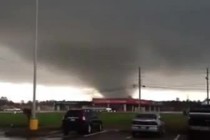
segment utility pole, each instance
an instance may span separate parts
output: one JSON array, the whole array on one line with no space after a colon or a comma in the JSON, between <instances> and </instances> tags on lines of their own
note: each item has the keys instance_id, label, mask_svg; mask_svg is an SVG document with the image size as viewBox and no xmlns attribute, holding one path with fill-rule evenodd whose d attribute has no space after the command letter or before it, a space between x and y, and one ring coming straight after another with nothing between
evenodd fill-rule
<instances>
[{"instance_id":1,"label":"utility pole","mask_svg":"<svg viewBox=\"0 0 210 140\"><path fill-rule=\"evenodd\" d=\"M39 11L39 0L35 0L35 35L34 50L33 67L33 96L32 109L31 116L32 114L30 121L30 125L29 123L30 130L37 130L38 128L38 119L36 117L36 95L37 79L37 55L38 39L38 27Z\"/></svg>"},{"instance_id":2,"label":"utility pole","mask_svg":"<svg viewBox=\"0 0 210 140\"><path fill-rule=\"evenodd\" d=\"M207 84L207 100L206 98L207 102L207 105L209 105L209 70L208 67L206 72L207 72L206 80Z\"/></svg>"},{"instance_id":3,"label":"utility pole","mask_svg":"<svg viewBox=\"0 0 210 140\"><path fill-rule=\"evenodd\" d=\"M139 81L138 79L139 92L139 106L138 107L140 112L141 110L141 70L140 66L138 70L139 74L139 79L138 77Z\"/></svg>"},{"instance_id":4,"label":"utility pole","mask_svg":"<svg viewBox=\"0 0 210 140\"><path fill-rule=\"evenodd\" d=\"M37 55L38 39L38 14L39 16L38 12L39 8L38 10L39 6L39 0L36 0L36 13L35 17L36 15L35 19L36 17L35 22L36 22L35 25L35 39L34 54L34 60L33 58L34 68L33 83L33 103L32 107L33 105L32 110L32 118L36 118L36 93L37 77Z\"/></svg>"}]
</instances>

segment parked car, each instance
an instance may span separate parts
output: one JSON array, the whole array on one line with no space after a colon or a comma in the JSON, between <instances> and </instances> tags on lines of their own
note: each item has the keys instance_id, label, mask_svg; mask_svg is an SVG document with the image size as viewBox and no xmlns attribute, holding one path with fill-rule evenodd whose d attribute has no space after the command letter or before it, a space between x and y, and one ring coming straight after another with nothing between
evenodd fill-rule
<instances>
[{"instance_id":1,"label":"parked car","mask_svg":"<svg viewBox=\"0 0 210 140\"><path fill-rule=\"evenodd\" d=\"M202 137L205 134L209 134L210 132L210 106L208 105L200 105L202 106L198 106L190 108L188 115L188 139L193 139L195 135L200 134L201 134Z\"/></svg>"},{"instance_id":2,"label":"parked car","mask_svg":"<svg viewBox=\"0 0 210 140\"><path fill-rule=\"evenodd\" d=\"M165 132L165 124L161 119L160 115L155 113L148 113L146 114L137 114L133 120L132 121L132 125L131 129L133 137L136 137L138 134L143 133L154 133L160 135L158 136L162 136Z\"/></svg>"},{"instance_id":3,"label":"parked car","mask_svg":"<svg viewBox=\"0 0 210 140\"><path fill-rule=\"evenodd\" d=\"M76 131L81 134L87 133L85 134L87 134L91 133L95 131L102 131L103 127L102 121L99 118L97 114L97 113L92 110L82 109L75 109L73 110L69 110L65 115L62 122L62 126L63 134L67 136L70 131Z\"/></svg>"}]
</instances>

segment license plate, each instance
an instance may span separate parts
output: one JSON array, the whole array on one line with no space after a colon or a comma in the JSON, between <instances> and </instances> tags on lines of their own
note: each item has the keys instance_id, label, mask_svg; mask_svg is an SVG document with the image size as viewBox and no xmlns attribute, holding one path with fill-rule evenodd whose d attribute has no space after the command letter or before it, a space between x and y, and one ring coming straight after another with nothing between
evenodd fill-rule
<instances>
[{"instance_id":1,"label":"license plate","mask_svg":"<svg viewBox=\"0 0 210 140\"><path fill-rule=\"evenodd\" d=\"M75 118L71 118L70 121L75 121Z\"/></svg>"},{"instance_id":2,"label":"license plate","mask_svg":"<svg viewBox=\"0 0 210 140\"><path fill-rule=\"evenodd\" d=\"M144 126L139 127L142 129L146 129L146 127Z\"/></svg>"}]
</instances>

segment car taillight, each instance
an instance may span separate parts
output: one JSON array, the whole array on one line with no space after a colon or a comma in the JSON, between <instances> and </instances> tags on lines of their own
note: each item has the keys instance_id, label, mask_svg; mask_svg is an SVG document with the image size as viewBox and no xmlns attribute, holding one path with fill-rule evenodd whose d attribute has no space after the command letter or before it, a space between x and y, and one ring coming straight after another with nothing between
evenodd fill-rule
<instances>
[{"instance_id":1,"label":"car taillight","mask_svg":"<svg viewBox=\"0 0 210 140\"><path fill-rule=\"evenodd\" d=\"M85 121L86 119L86 117L84 116L82 116L82 120Z\"/></svg>"},{"instance_id":2,"label":"car taillight","mask_svg":"<svg viewBox=\"0 0 210 140\"><path fill-rule=\"evenodd\" d=\"M85 113L83 112L81 112L80 116L79 114L79 119L83 121L86 121Z\"/></svg>"}]
</instances>

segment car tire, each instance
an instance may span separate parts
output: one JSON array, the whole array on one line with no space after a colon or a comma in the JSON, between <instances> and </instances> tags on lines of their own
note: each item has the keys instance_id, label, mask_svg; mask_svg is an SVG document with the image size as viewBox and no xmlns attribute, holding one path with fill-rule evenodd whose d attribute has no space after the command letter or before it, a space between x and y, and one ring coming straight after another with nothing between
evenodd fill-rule
<instances>
[{"instance_id":1,"label":"car tire","mask_svg":"<svg viewBox=\"0 0 210 140\"><path fill-rule=\"evenodd\" d=\"M187 138L190 140L196 139L196 132L191 130L188 130Z\"/></svg>"},{"instance_id":2,"label":"car tire","mask_svg":"<svg viewBox=\"0 0 210 140\"><path fill-rule=\"evenodd\" d=\"M63 130L63 135L67 136L69 133L69 131L67 130Z\"/></svg>"},{"instance_id":3,"label":"car tire","mask_svg":"<svg viewBox=\"0 0 210 140\"><path fill-rule=\"evenodd\" d=\"M164 136L165 132L165 128L163 126L159 128L158 136L160 137Z\"/></svg>"},{"instance_id":4,"label":"car tire","mask_svg":"<svg viewBox=\"0 0 210 140\"><path fill-rule=\"evenodd\" d=\"M101 122L98 127L98 130L99 132L103 130L103 126Z\"/></svg>"},{"instance_id":5,"label":"car tire","mask_svg":"<svg viewBox=\"0 0 210 140\"><path fill-rule=\"evenodd\" d=\"M158 137L162 137L163 136L163 132L161 131L160 130L157 134Z\"/></svg>"},{"instance_id":6,"label":"car tire","mask_svg":"<svg viewBox=\"0 0 210 140\"><path fill-rule=\"evenodd\" d=\"M133 138L136 138L138 133L134 131L132 133Z\"/></svg>"},{"instance_id":7,"label":"car tire","mask_svg":"<svg viewBox=\"0 0 210 140\"><path fill-rule=\"evenodd\" d=\"M89 123L87 127L87 132L86 130L87 134L91 134L92 132L92 127Z\"/></svg>"},{"instance_id":8,"label":"car tire","mask_svg":"<svg viewBox=\"0 0 210 140\"><path fill-rule=\"evenodd\" d=\"M164 135L163 129L162 131L161 129L158 133L158 137L163 137Z\"/></svg>"}]
</instances>

